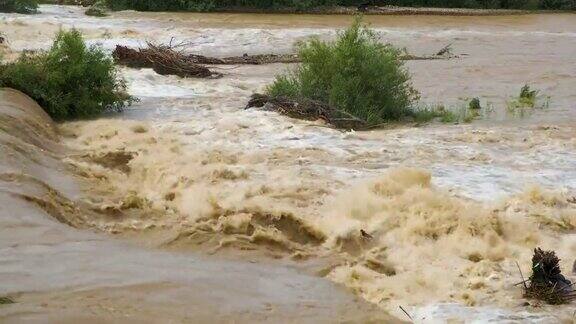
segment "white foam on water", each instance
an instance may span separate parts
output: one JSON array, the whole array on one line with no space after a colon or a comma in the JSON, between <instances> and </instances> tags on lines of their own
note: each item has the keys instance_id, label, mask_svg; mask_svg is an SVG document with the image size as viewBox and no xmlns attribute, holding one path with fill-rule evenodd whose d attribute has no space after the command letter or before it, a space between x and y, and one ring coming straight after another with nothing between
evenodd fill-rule
<instances>
[{"instance_id":1,"label":"white foam on water","mask_svg":"<svg viewBox=\"0 0 576 324\"><path fill-rule=\"evenodd\" d=\"M532 323L547 324L557 323L559 319L544 313L532 313L525 311L514 311L493 307L468 307L463 305L451 303L442 303L440 304L433 304L422 307L412 308L410 312L414 320L414 323L429 324L453 322L458 322L478 324L493 323L505 323L509 324L516 323L524 323L528 322Z\"/></svg>"}]
</instances>

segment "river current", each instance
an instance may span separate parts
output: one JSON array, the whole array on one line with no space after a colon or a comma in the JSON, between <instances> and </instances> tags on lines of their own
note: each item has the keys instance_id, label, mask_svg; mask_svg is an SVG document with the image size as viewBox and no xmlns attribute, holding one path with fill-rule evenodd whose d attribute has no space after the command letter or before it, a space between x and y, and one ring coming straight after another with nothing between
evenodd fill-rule
<instances>
[{"instance_id":1,"label":"river current","mask_svg":"<svg viewBox=\"0 0 576 324\"><path fill-rule=\"evenodd\" d=\"M492 320L555 322L572 318L571 307L524 307L516 260L528 274L532 249L537 246L558 251L564 272L570 275L576 250L576 105L576 16L572 14L536 14L532 15L480 17L412 16L371 16L364 18L382 39L417 55L431 55L450 43L456 59L406 62L424 104L460 107L476 96L491 113L470 123L395 126L366 132L342 132L317 122L298 121L270 112L243 109L251 93L263 90L278 74L292 67L283 64L213 67L224 74L224 78L209 80L161 76L148 69L120 69L130 92L141 100L123 113L88 121L66 122L56 126L64 147L62 162L71 167L81 187L74 198L95 217L71 215L71 224L115 235L151 249L214 254L230 259L249 258L259 263L302 269L348 287L355 294L402 319L401 305L419 322L439 322L454 319L485 322ZM144 46L147 40L159 42L182 41L192 53L215 56L294 52L295 44L310 37L332 38L353 19L348 16L150 13L118 12L104 18L85 17L79 7L43 6L38 16L0 14L0 30L9 42L0 49L9 59L23 50L46 49L59 28L79 28L90 43L112 50L116 45ZM522 117L509 113L507 105L526 83L539 91L549 104Z\"/></svg>"}]
</instances>

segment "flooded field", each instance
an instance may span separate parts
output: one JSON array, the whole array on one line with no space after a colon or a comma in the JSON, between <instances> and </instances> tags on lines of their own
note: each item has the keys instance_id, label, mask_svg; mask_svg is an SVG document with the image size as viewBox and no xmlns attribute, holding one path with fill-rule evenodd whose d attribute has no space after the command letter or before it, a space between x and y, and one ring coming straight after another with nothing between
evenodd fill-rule
<instances>
[{"instance_id":1,"label":"flooded field","mask_svg":"<svg viewBox=\"0 0 576 324\"><path fill-rule=\"evenodd\" d=\"M44 167L22 170L67 198L51 195L60 222L111 234L137 245L128 247L109 238L58 225L59 235L87 243L85 250L74 248L74 258L88 258L81 254L104 255L102 245L118 251L106 257L112 268L75 265L70 268L90 273L90 291L104 299L93 303L86 296L73 309L94 309L95 318L116 314L103 308L117 301L125 316L136 316L132 299L163 281L158 298L171 301L183 295L193 299L195 294L167 288L182 275L167 271L161 279L153 279L166 267L180 268L191 258L201 258L200 267L203 278L220 267L234 267L246 282L269 271L286 271L285 279L268 278L280 286L321 285L301 294L319 299L333 292L328 280L347 286L351 292L399 318L406 318L398 306L403 306L419 323L451 320L572 322L573 307L525 307L516 260L528 274L534 246L556 250L562 260L563 272L570 275L576 252L576 54L576 14L540 14L496 17L372 16L365 18L383 39L418 55L432 54L450 43L458 59L406 62L424 104L464 105L475 96L492 109L486 117L470 123L395 126L366 132L341 132L320 123L295 120L270 112L243 109L251 93L261 90L290 65L232 66L214 67L225 76L215 80L200 80L158 75L151 70L121 69L130 90L141 101L122 113L95 120L57 124L53 136L62 139L57 149L40 146L51 154L50 163L35 155L33 161ZM295 43L312 36L330 38L353 18L345 16L247 15L239 14L182 14L119 12L105 18L90 18L74 7L42 6L39 16L0 15L0 29L8 41L1 49L9 59L21 51L47 48L58 28L79 28L90 41L111 50L117 44L144 45L146 40L168 42L172 39L189 42L188 51L213 56L293 52ZM0 270L0 280L11 280L9 292L22 292L27 304L7 315L7 319L34 313L44 298L59 297L47 308L55 312L89 288L58 293L63 287L34 280L37 248L32 238L13 243L18 232L31 233L25 226L14 226L11 236L3 236L1 250L11 270ZM537 109L521 118L507 112L507 103L526 83L550 97L547 109ZM97 291L131 279L143 287L130 288L132 298ZM333 304L334 309L372 308L343 293ZM257 295L255 304L269 297L280 306L298 304L298 288L288 292L284 305L281 296ZM280 320L296 308L287 307L273 317L246 316L245 320ZM62 238L50 251L65 260L67 240ZM325 309L313 320L329 321L330 307L316 304L312 309ZM52 230L40 231L35 239L48 244L54 238ZM217 276L205 282L206 289L217 289L225 279ZM6 158L7 174L16 173L22 163ZM22 190L29 197L45 196L39 188L24 186ZM185 304L178 303L173 320L184 321ZM215 319L226 322L237 309L252 309L244 304ZM62 208L63 201L72 201L78 209ZM169 314L171 309L159 304L158 313ZM249 294L250 288L242 284L240 294ZM14 191L13 182L6 180L7 191ZM257 290L274 291L279 287L262 287ZM27 208L21 205L19 215L27 215ZM27 268L28 276L13 275ZM250 259L255 265L233 260ZM25 149L21 159L30 159ZM32 251L23 253L15 245ZM9 224L14 218L2 215ZM201 315L208 319L212 310Z\"/></svg>"}]
</instances>

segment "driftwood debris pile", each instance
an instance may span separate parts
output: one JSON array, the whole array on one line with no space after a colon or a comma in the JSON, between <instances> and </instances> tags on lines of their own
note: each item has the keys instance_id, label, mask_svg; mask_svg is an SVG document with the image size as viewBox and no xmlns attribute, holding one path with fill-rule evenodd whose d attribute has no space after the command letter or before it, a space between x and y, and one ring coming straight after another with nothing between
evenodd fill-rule
<instances>
[{"instance_id":1,"label":"driftwood debris pile","mask_svg":"<svg viewBox=\"0 0 576 324\"><path fill-rule=\"evenodd\" d=\"M117 45L112 55L116 63L122 65L135 68L151 68L157 73L163 75L176 75L182 77L209 78L217 78L222 76L222 74L211 70L191 60L182 52L177 50L172 45L156 45L148 42L148 48L133 49L125 46Z\"/></svg>"},{"instance_id":2,"label":"driftwood debris pile","mask_svg":"<svg viewBox=\"0 0 576 324\"><path fill-rule=\"evenodd\" d=\"M285 97L273 97L262 94L253 94L246 108L261 108L268 111L275 111L281 114L294 118L308 120L323 120L337 128L346 129L361 129L366 128L366 122L348 113L340 111L322 102L314 100L303 98L294 99Z\"/></svg>"},{"instance_id":3,"label":"driftwood debris pile","mask_svg":"<svg viewBox=\"0 0 576 324\"><path fill-rule=\"evenodd\" d=\"M553 251L544 251L539 248L535 248L532 260L532 274L528 280L528 284L525 284L525 297L533 299L541 300L553 305L564 304L576 299L576 292L573 288L574 284L562 275L559 264L560 260Z\"/></svg>"},{"instance_id":4,"label":"driftwood debris pile","mask_svg":"<svg viewBox=\"0 0 576 324\"><path fill-rule=\"evenodd\" d=\"M166 45L159 45L149 42L146 48L141 48L135 49L120 45L117 45L113 53L113 57L116 63L122 65L135 68L152 68L156 72L162 75L175 75L183 77L212 78L222 77L221 73L212 71L203 65L255 65L277 63L296 63L301 62L297 54L272 54L250 55L246 54L239 56L220 58L210 57L194 54L188 54L176 48L184 46L182 44L174 45L170 44Z\"/></svg>"}]
</instances>

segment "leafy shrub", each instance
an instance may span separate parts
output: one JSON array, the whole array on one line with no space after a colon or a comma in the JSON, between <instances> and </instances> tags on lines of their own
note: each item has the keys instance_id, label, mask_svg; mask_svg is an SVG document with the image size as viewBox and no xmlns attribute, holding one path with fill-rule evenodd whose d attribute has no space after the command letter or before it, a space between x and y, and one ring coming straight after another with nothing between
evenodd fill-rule
<instances>
[{"instance_id":1,"label":"leafy shrub","mask_svg":"<svg viewBox=\"0 0 576 324\"><path fill-rule=\"evenodd\" d=\"M0 12L5 12L28 13L33 13L37 11L38 5L37 0L0 0Z\"/></svg>"},{"instance_id":2,"label":"leafy shrub","mask_svg":"<svg viewBox=\"0 0 576 324\"><path fill-rule=\"evenodd\" d=\"M272 96L301 97L325 102L336 109L353 115L365 121L370 126L390 120L396 120L410 113L411 102L418 97L411 85L409 73L404 69L400 56L401 51L388 44L381 44L372 31L361 25L360 19L356 19L352 26L338 36L337 41L325 42L315 39L301 45L299 51L302 63L296 70L289 74L278 76L274 83L268 87L267 93Z\"/></svg>"},{"instance_id":3,"label":"leafy shrub","mask_svg":"<svg viewBox=\"0 0 576 324\"><path fill-rule=\"evenodd\" d=\"M55 119L63 119L95 116L107 110L119 110L132 102L132 98L125 93L125 83L117 77L117 72L112 60L97 46L86 47L80 32L76 30L59 32L50 50L36 54L22 54L16 62L1 66L0 71L0 86L15 88L25 93L34 99Z\"/></svg>"},{"instance_id":4,"label":"leafy shrub","mask_svg":"<svg viewBox=\"0 0 576 324\"><path fill-rule=\"evenodd\" d=\"M98 0L88 8L85 12L86 16L103 17L108 16L107 11L108 8L106 2L102 0Z\"/></svg>"}]
</instances>

